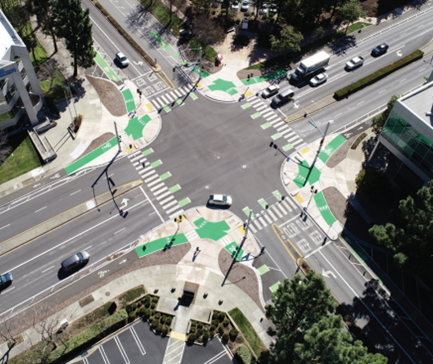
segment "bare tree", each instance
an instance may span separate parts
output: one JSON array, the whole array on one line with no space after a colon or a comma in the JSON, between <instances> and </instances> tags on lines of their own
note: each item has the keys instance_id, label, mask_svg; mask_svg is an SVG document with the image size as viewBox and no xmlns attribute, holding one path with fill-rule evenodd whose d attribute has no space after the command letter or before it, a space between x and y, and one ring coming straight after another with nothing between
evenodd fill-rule
<instances>
[{"instance_id":1,"label":"bare tree","mask_svg":"<svg viewBox=\"0 0 433 364\"><path fill-rule=\"evenodd\" d=\"M22 315L12 316L9 312L6 316L1 319L0 330L0 342L7 342L10 349L17 344L22 341L22 333L26 328L25 324L25 320L24 320Z\"/></svg>"},{"instance_id":2,"label":"bare tree","mask_svg":"<svg viewBox=\"0 0 433 364\"><path fill-rule=\"evenodd\" d=\"M172 19L173 11L173 7L176 7L176 9L181 10L185 6L186 2L186 0L167 0L167 1L169 5L170 17L170 22Z\"/></svg>"},{"instance_id":3,"label":"bare tree","mask_svg":"<svg viewBox=\"0 0 433 364\"><path fill-rule=\"evenodd\" d=\"M217 44L223 42L225 38L225 34L224 29L220 26L214 23L210 24L210 19L209 21L207 14L202 13L195 17L195 22L196 26L194 30L194 35L196 35L203 46Z\"/></svg>"},{"instance_id":4,"label":"bare tree","mask_svg":"<svg viewBox=\"0 0 433 364\"><path fill-rule=\"evenodd\" d=\"M12 147L10 146L8 138L4 131L0 130L0 166L2 165L4 161L8 158L12 151Z\"/></svg>"},{"instance_id":5,"label":"bare tree","mask_svg":"<svg viewBox=\"0 0 433 364\"><path fill-rule=\"evenodd\" d=\"M56 71L58 71L58 62L53 58L52 58L48 60L39 68L38 73L38 78L42 81L44 81L49 80L50 84L49 89L49 91L51 91L55 78L54 74L55 75Z\"/></svg>"}]
</instances>

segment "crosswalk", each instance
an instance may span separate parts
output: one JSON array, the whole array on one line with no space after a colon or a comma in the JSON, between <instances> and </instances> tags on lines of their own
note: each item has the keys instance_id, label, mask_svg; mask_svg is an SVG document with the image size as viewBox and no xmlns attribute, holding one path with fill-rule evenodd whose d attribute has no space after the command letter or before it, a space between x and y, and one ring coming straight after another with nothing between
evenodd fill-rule
<instances>
[{"instance_id":1,"label":"crosswalk","mask_svg":"<svg viewBox=\"0 0 433 364\"><path fill-rule=\"evenodd\" d=\"M255 214L250 223L249 228L254 233L263 229L275 222L279 219L283 218L290 212L299 210L299 208L290 198L286 197L284 200L277 203L271 206L267 210L263 210L259 213ZM245 219L245 223L247 223L249 219Z\"/></svg>"},{"instance_id":2,"label":"crosswalk","mask_svg":"<svg viewBox=\"0 0 433 364\"><path fill-rule=\"evenodd\" d=\"M255 95L246 98L246 103L244 103L242 107L245 109L251 106L260 114L254 117L261 116L268 122L261 127L264 129L271 126L278 132L272 136L273 140L277 140L284 137L288 144L283 143L282 149L287 152L288 151L294 149L298 151L301 151L307 147L307 145L289 126L274 110L270 109L268 105L259 97Z\"/></svg>"},{"instance_id":3,"label":"crosswalk","mask_svg":"<svg viewBox=\"0 0 433 364\"><path fill-rule=\"evenodd\" d=\"M150 101L156 109L160 109L164 107L174 103L177 101L179 103L183 101L178 100L188 94L193 100L197 100L197 96L191 91L196 87L193 85L185 85L185 86L178 88L159 96L152 99Z\"/></svg>"},{"instance_id":4,"label":"crosswalk","mask_svg":"<svg viewBox=\"0 0 433 364\"><path fill-rule=\"evenodd\" d=\"M180 215L185 211L181 207L191 201L183 199L181 204L174 196L174 192L175 192L181 189L179 185L176 185L170 188L166 186L163 176L168 174L160 175L156 172L156 168L162 164L162 162L158 161L151 163L148 160L140 151L138 151L127 156L135 168L161 207L169 217L171 219Z\"/></svg>"}]
</instances>

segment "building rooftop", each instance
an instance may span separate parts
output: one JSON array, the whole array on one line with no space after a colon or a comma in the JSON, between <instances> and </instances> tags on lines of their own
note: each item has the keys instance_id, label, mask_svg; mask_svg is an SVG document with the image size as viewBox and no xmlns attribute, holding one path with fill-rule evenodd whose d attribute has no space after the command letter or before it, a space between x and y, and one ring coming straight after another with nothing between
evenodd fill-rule
<instances>
[{"instance_id":1,"label":"building rooftop","mask_svg":"<svg viewBox=\"0 0 433 364\"><path fill-rule=\"evenodd\" d=\"M0 59L4 57L5 54L9 49L12 45L20 45L25 46L23 42L16 32L15 30L6 17L0 9Z\"/></svg>"},{"instance_id":2,"label":"building rooftop","mask_svg":"<svg viewBox=\"0 0 433 364\"><path fill-rule=\"evenodd\" d=\"M429 125L433 127L433 82L429 82L429 83L421 87L407 95L402 97L399 101L408 108L416 115L422 120Z\"/></svg>"}]
</instances>

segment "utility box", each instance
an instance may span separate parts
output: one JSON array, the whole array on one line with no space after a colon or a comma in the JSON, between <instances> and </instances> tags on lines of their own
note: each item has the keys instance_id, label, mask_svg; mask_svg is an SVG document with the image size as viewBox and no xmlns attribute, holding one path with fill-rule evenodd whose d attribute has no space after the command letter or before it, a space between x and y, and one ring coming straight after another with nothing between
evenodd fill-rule
<instances>
[{"instance_id":1,"label":"utility box","mask_svg":"<svg viewBox=\"0 0 433 364\"><path fill-rule=\"evenodd\" d=\"M180 299L183 304L187 305L194 304L196 296L198 291L199 285L195 283L189 282L185 282L183 289L183 293Z\"/></svg>"}]
</instances>

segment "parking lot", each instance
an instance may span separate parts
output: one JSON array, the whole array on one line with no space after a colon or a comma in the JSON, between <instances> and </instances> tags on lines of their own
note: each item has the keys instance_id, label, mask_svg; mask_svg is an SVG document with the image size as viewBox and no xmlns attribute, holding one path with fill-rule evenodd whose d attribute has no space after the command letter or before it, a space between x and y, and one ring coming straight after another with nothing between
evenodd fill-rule
<instances>
[{"instance_id":1,"label":"parking lot","mask_svg":"<svg viewBox=\"0 0 433 364\"><path fill-rule=\"evenodd\" d=\"M231 359L225 350L223 345L217 337L214 337L211 341L207 342L205 346L193 345L186 345L183 356L182 363L185 364L230 364L235 362Z\"/></svg>"},{"instance_id":2,"label":"parking lot","mask_svg":"<svg viewBox=\"0 0 433 364\"><path fill-rule=\"evenodd\" d=\"M154 334L147 323L141 321L133 326L115 336L110 340L99 346L92 354L85 358L79 363L88 364L108 364L151 363L162 363L168 339Z\"/></svg>"}]
</instances>

